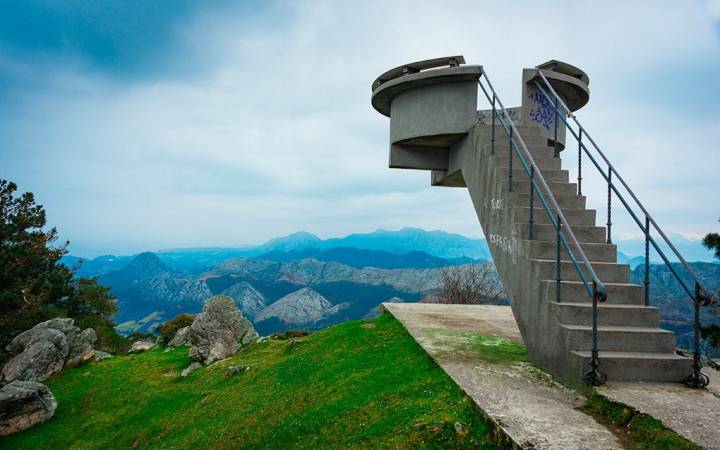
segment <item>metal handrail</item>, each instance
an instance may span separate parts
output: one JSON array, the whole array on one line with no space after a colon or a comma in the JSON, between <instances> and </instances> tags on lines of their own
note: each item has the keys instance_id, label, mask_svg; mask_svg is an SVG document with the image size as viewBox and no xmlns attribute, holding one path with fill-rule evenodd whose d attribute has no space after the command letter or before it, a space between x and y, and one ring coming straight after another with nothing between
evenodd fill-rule
<instances>
[{"instance_id":1,"label":"metal handrail","mask_svg":"<svg viewBox=\"0 0 720 450\"><path fill-rule=\"evenodd\" d=\"M598 359L597 334L597 302L604 302L607 298L607 289L595 272L578 241L570 225L556 201L533 157L493 87L483 67L481 77L477 80L488 101L493 105L492 143L494 148L495 136L495 117L499 119L504 131L508 137L510 150L514 149L523 168L530 181L531 190L530 195L530 237L532 232L532 214L533 188L538 190L540 200L551 222L555 226L557 233L557 258L556 301L560 302L560 278L561 274L560 263L560 243L564 246L584 286L592 300L592 352L591 369L586 373L584 378L589 384L596 385L603 384L607 377L600 371ZM592 282L592 288L586 277L575 255L576 251ZM509 187L512 191L512 152L509 158ZM492 94L492 99L482 83L482 77L484 77ZM502 114L498 113L495 107L496 101ZM516 138L520 142L521 148L515 142ZM570 248L569 238L575 250ZM538 189L538 181L542 190Z\"/></svg>"},{"instance_id":2,"label":"metal handrail","mask_svg":"<svg viewBox=\"0 0 720 450\"><path fill-rule=\"evenodd\" d=\"M551 97L548 93L536 80L534 84L555 108L555 115L563 120L567 128L578 142L578 162L580 171L581 149L587 155L598 171L608 183L608 224L610 224L610 192L614 192L623 205L645 236L645 302L647 307L649 300L649 243L655 249L676 279L695 304L694 334L695 332L693 373L688 378L688 384L697 387L704 387L709 383L708 377L701 373L699 327L699 310L701 303L706 302L709 297L697 275L627 184L596 143L590 134L568 107L552 86L541 70L537 68L537 73L553 96ZM693 290L688 286L673 267L668 258L655 240L650 234L650 224L661 237L663 242L670 248L682 265L692 277L695 285ZM645 216L645 224L642 223L623 195L612 181L613 175L627 192ZM587 138L607 166L607 174L603 169L582 141L583 137ZM577 133L567 121L566 116L571 118L577 126ZM559 105L563 108L564 112L560 112ZM582 179L579 171L578 179Z\"/></svg>"}]
</instances>

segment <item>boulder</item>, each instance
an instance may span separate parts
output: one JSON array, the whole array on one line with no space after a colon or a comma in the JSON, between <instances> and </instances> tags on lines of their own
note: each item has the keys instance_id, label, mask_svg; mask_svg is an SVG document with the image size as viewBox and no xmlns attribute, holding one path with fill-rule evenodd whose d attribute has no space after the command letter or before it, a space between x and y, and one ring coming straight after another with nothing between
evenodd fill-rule
<instances>
[{"instance_id":1,"label":"boulder","mask_svg":"<svg viewBox=\"0 0 720 450\"><path fill-rule=\"evenodd\" d=\"M190 339L190 328L191 327L188 326L178 329L175 335L168 345L170 347L175 347L188 346L191 344Z\"/></svg>"},{"instance_id":2,"label":"boulder","mask_svg":"<svg viewBox=\"0 0 720 450\"><path fill-rule=\"evenodd\" d=\"M156 346L155 342L143 340L140 340L133 343L131 347L128 351L128 354L142 353L148 351Z\"/></svg>"},{"instance_id":3,"label":"boulder","mask_svg":"<svg viewBox=\"0 0 720 450\"><path fill-rule=\"evenodd\" d=\"M15 380L34 381L42 381L61 371L69 351L69 347L66 335L54 328L36 327L19 335L6 348L12 354L16 354L18 349L22 348L21 352L15 355L2 369L3 382L8 383Z\"/></svg>"},{"instance_id":4,"label":"boulder","mask_svg":"<svg viewBox=\"0 0 720 450\"><path fill-rule=\"evenodd\" d=\"M16 433L52 417L57 406L57 402L48 388L43 384L31 381L23 381L15 380L0 389L0 436Z\"/></svg>"},{"instance_id":5,"label":"boulder","mask_svg":"<svg viewBox=\"0 0 720 450\"><path fill-rule=\"evenodd\" d=\"M109 353L97 350L95 350L93 360L95 361L99 361L111 358L113 357L113 355Z\"/></svg>"},{"instance_id":6,"label":"boulder","mask_svg":"<svg viewBox=\"0 0 720 450\"><path fill-rule=\"evenodd\" d=\"M181 372L181 377L185 378L186 377L191 373L196 370L202 367L202 364L196 361L194 361L186 368Z\"/></svg>"},{"instance_id":7,"label":"boulder","mask_svg":"<svg viewBox=\"0 0 720 450\"><path fill-rule=\"evenodd\" d=\"M15 337L5 349L14 357L2 368L2 375L5 383L15 380L42 381L68 367L74 367L92 360L94 356L93 346L97 339L95 331L91 328L81 331L70 318L55 318L38 324Z\"/></svg>"},{"instance_id":8,"label":"boulder","mask_svg":"<svg viewBox=\"0 0 720 450\"><path fill-rule=\"evenodd\" d=\"M223 295L218 295L209 299L205 304L202 313L198 315L196 319L190 327L191 348L188 354L193 361L208 364L232 355L241 347L255 340L259 337L251 322L244 317L231 297Z\"/></svg>"},{"instance_id":9,"label":"boulder","mask_svg":"<svg viewBox=\"0 0 720 450\"><path fill-rule=\"evenodd\" d=\"M84 364L93 360L95 356L95 352L93 347L97 339L95 329L89 328L79 332L70 332L68 335L69 352L65 362L65 368L75 367Z\"/></svg>"}]
</instances>

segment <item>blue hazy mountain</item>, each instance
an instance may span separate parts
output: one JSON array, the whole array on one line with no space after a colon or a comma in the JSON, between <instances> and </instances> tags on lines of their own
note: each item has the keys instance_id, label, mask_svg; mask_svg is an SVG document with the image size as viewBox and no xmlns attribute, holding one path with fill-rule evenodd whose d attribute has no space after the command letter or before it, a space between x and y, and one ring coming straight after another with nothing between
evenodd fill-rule
<instances>
[{"instance_id":1,"label":"blue hazy mountain","mask_svg":"<svg viewBox=\"0 0 720 450\"><path fill-rule=\"evenodd\" d=\"M403 254L392 253L384 250L376 250L360 249L352 247L334 247L329 249L305 248L301 250L282 251L276 250L261 255L257 258L269 261L284 262L308 258L326 262L333 261L359 269L370 267L389 269L410 268L419 269L445 267L457 264L464 264L477 261L466 257L451 259L438 258L422 251L413 251Z\"/></svg>"},{"instance_id":2,"label":"blue hazy mountain","mask_svg":"<svg viewBox=\"0 0 720 450\"><path fill-rule=\"evenodd\" d=\"M196 271L219 263L228 259L274 254L276 258L280 258L281 254L275 252L302 252L308 249L327 250L339 248L353 248L359 250L370 250L386 252L388 260L394 258L396 262L387 262L378 267L388 267L388 264L402 269L401 260L390 254L405 255L415 252L422 252L432 257L448 260L452 263L491 259L486 240L479 238L469 238L461 235L437 230L428 231L417 228L404 228L394 231L381 229L370 233L358 233L339 238L322 239L312 233L301 231L285 236L272 239L258 246L233 248L184 248L161 250L156 253L165 263L178 270ZM410 258L404 258L411 267L420 263L412 263ZM359 260L352 266L364 263ZM337 257L346 256L338 252ZM438 267L433 264L425 267ZM382 259L378 254L378 261Z\"/></svg>"}]
</instances>

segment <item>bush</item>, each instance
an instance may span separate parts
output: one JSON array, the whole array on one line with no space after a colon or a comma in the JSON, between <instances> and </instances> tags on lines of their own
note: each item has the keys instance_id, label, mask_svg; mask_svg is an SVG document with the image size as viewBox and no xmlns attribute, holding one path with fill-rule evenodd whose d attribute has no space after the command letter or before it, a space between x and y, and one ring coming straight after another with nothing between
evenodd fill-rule
<instances>
[{"instance_id":1,"label":"bush","mask_svg":"<svg viewBox=\"0 0 720 450\"><path fill-rule=\"evenodd\" d=\"M165 345L172 340L179 329L189 326L193 323L195 316L188 314L180 314L172 319L167 321L157 328L157 330L162 340L162 345Z\"/></svg>"}]
</instances>

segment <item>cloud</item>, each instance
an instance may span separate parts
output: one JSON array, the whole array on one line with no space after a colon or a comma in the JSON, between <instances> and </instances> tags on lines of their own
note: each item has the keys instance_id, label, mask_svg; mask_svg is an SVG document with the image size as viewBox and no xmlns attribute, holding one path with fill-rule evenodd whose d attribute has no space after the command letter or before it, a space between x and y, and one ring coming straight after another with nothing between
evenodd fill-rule
<instances>
[{"instance_id":1,"label":"cloud","mask_svg":"<svg viewBox=\"0 0 720 450\"><path fill-rule=\"evenodd\" d=\"M714 225L720 211L712 208L718 157L706 147L718 137L720 116L712 104L718 96L693 87L713 79L719 44L703 10L661 1L652 9L640 4L568 2L555 10L529 4L509 15L496 3L318 2L248 2L237 8L223 3L185 3L176 11L157 10L141 25L121 26L121 17L100 20L113 28L73 34L73 46L32 45L7 38L0 48L0 133L4 137L0 177L12 178L46 204L50 221L72 240L75 253L127 252L164 247L249 244L303 228L327 237L383 227L419 226L475 235L482 233L464 190L430 188L428 173L387 169L388 121L369 107L370 83L381 72L400 63L439 55L463 53L469 62L484 64L507 105L519 102L521 69L551 58L564 59L587 70L591 78L592 100L579 115L654 213L675 232L696 236ZM112 64L103 62L104 49L90 45L94 40L120 42L127 33L143 28L140 36L111 53ZM601 209L605 188L587 180L589 202ZM151 25L166 15L167 23L154 32ZM86 20L94 25L98 10Z\"/></svg>"}]
</instances>

